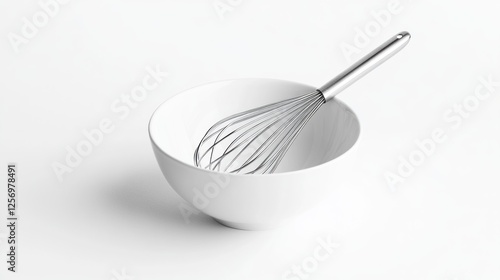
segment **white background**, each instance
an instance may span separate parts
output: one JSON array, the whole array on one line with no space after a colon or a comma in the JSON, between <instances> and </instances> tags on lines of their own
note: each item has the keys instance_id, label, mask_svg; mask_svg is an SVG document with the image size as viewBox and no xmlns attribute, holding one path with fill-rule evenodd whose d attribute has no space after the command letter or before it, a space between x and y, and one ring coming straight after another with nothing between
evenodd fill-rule
<instances>
[{"instance_id":1,"label":"white background","mask_svg":"<svg viewBox=\"0 0 500 280\"><path fill-rule=\"evenodd\" d=\"M66 4L42 27L16 49L9 40L10 33L22 36L23 16L33 23L32 16L42 10L37 1L1 1L0 8L0 147L2 164L18 162L19 228L18 273L7 272L5 261L0 266L1 279L137 279L282 279L284 273L310 257L318 245L317 238L332 237L340 246L310 274L308 279L409 279L469 280L500 279L500 182L498 178L500 149L500 87L485 100L479 102L460 125L444 120L444 113L471 97L483 76L500 82L500 5L498 1L420 1L400 0L399 13L391 15L390 22L369 37L369 42L359 50L365 53L399 31L406 30L413 34L411 42L402 52L339 96L358 113L362 126L362 135L358 143L358 156L351 180L341 186L332 181L332 193L324 202L289 225L276 230L252 232L224 228L203 214L192 215L188 224L178 209L182 201L167 184L154 159L147 132L147 123L154 109L166 99L185 89L211 81L244 77L264 77L291 80L319 86L351 63L339 47L344 43L353 45L357 27L363 29L392 1L284 1L246 0L225 2L233 8L220 16L214 8L212 0L196 1L72 1ZM81 163L59 181L51 166L55 162L65 163L66 146L73 148L85 138L81 131L95 129L104 118L109 118L116 127ZM417 149L414 140L428 138L436 128L444 129L446 137L414 172L394 188L389 187L384 174L397 171L400 156L406 158ZM130 93L148 73L145 68L158 66L170 75L123 119L109 108L113 102ZM6 228L3 221L0 229L1 255L6 255ZM0 211L6 212L6 190L2 186ZM0 177L6 182L6 169Z\"/></svg>"}]
</instances>

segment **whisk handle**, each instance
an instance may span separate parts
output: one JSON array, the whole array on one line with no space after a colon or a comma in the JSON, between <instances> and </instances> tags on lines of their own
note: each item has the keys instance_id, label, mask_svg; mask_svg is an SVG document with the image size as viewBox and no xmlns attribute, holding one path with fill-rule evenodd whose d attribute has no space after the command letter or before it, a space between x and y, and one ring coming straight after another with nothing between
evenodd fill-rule
<instances>
[{"instance_id":1,"label":"whisk handle","mask_svg":"<svg viewBox=\"0 0 500 280\"><path fill-rule=\"evenodd\" d=\"M352 65L327 83L319 88L325 98L326 102L330 100L339 93L346 88L371 71L387 60L401 50L409 41L411 36L408 32L404 31L397 34L375 49Z\"/></svg>"}]
</instances>

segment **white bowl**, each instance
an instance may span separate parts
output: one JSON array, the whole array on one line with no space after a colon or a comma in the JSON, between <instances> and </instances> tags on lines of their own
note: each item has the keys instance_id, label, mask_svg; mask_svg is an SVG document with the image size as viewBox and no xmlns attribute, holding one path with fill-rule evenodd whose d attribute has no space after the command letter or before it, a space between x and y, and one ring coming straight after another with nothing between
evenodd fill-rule
<instances>
[{"instance_id":1,"label":"white bowl","mask_svg":"<svg viewBox=\"0 0 500 280\"><path fill-rule=\"evenodd\" d=\"M193 153L202 136L213 123L232 114L270 103L304 94L315 90L314 87L287 81L268 79L239 79L211 83L187 90L171 98L159 106L150 120L149 132L156 158L165 177L173 189L183 198L201 211L227 226L240 229L255 230L275 227L293 218L311 208L333 188L342 179L350 165L353 153L352 149L360 134L359 122L355 114L343 103L337 100L333 100L323 105L306 126L287 153L275 174L249 175L221 173L199 168L193 165Z\"/></svg>"}]
</instances>

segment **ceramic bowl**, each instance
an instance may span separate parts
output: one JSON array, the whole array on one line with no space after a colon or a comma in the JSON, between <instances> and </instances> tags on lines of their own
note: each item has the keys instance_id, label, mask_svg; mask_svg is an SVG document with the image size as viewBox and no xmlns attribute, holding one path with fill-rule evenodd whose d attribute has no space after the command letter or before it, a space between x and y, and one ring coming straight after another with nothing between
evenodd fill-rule
<instances>
[{"instance_id":1,"label":"ceramic bowl","mask_svg":"<svg viewBox=\"0 0 500 280\"><path fill-rule=\"evenodd\" d=\"M255 230L272 228L284 223L312 208L344 179L352 165L354 153L353 148L360 134L360 125L358 119L351 109L337 99L324 104L310 120L287 153L276 172L272 174L252 175L221 173L198 168L193 163L193 153L199 141L213 123L232 114L314 91L315 87L287 81L268 79L238 79L210 83L187 90L167 100L154 112L149 124L149 132L157 162L170 186L184 199L202 212L212 217L222 224L233 228Z\"/></svg>"}]
</instances>

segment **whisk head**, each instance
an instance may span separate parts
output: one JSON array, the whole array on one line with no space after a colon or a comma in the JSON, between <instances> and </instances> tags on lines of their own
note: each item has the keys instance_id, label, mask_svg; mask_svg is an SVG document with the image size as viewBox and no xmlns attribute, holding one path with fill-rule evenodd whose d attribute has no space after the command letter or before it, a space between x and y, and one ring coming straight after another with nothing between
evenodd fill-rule
<instances>
[{"instance_id":1,"label":"whisk head","mask_svg":"<svg viewBox=\"0 0 500 280\"><path fill-rule=\"evenodd\" d=\"M258 174L273 173L291 145L304 126L325 101L323 94L318 90L308 94L263 106L230 116L214 124L204 135L194 153L194 162L196 166L214 171L247 174Z\"/></svg>"}]
</instances>

